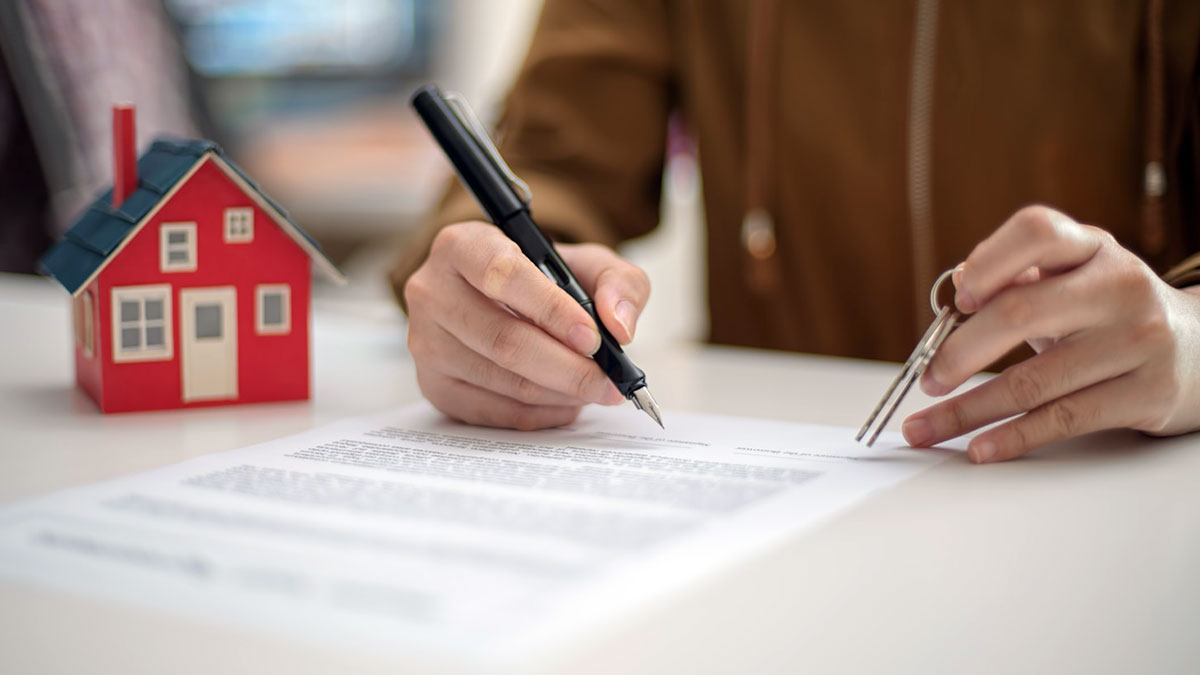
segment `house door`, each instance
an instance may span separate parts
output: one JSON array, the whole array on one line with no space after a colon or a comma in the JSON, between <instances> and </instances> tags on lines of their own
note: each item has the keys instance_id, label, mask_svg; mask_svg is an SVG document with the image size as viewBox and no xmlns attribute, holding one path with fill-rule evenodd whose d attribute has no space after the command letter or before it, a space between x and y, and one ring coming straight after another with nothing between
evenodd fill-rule
<instances>
[{"instance_id":1,"label":"house door","mask_svg":"<svg viewBox=\"0 0 1200 675\"><path fill-rule=\"evenodd\" d=\"M187 402L193 401L236 398L238 393L237 334L236 292L232 286L219 288L185 289L180 291L183 400Z\"/></svg>"}]
</instances>

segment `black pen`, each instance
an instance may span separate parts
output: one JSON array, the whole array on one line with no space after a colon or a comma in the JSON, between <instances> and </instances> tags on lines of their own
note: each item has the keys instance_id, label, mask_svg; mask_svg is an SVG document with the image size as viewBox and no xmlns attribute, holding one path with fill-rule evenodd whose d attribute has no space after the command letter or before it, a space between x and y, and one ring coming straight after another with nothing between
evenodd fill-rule
<instances>
[{"instance_id":1,"label":"black pen","mask_svg":"<svg viewBox=\"0 0 1200 675\"><path fill-rule=\"evenodd\" d=\"M541 271L580 304L593 317L601 337L601 344L593 358L622 394L662 427L661 412L647 387L645 374L629 358L601 321L594 303L531 216L529 187L508 168L463 98L452 94L444 95L436 86L427 85L418 89L411 100L412 105L452 163L461 179L474 196L493 223L503 231Z\"/></svg>"}]
</instances>

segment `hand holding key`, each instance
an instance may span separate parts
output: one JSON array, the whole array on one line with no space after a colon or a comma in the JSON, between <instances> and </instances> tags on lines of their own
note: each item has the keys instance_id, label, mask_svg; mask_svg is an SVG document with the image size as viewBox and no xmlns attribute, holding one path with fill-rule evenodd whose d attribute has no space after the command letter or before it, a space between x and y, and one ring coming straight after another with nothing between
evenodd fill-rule
<instances>
[{"instance_id":1,"label":"hand holding key","mask_svg":"<svg viewBox=\"0 0 1200 675\"><path fill-rule=\"evenodd\" d=\"M1157 280L1145 265L1100 229L1080 225L1045 207L1030 207L1018 213L974 251L966 263L940 277L930 296L937 317L859 434L859 440L878 422L867 444L873 442L915 380L931 395L947 394L975 372L1025 339L1040 355L1016 366L980 387L913 415L904 424L904 434L912 445L922 448L1016 414L1020 417L978 436L968 448L972 461L983 462L1013 458L1042 444L1096 430L1124 426L1158 434L1180 433L1200 427L1200 368L1193 357L1200 330L1200 299L1197 289L1178 291ZM953 306L938 304L938 291L951 272L958 292ZM951 335L964 313L977 310L982 318L966 324L960 334ZM954 347L954 357L933 357Z\"/></svg>"},{"instance_id":2,"label":"hand holding key","mask_svg":"<svg viewBox=\"0 0 1200 675\"><path fill-rule=\"evenodd\" d=\"M1024 341L1038 353L977 387L909 416L902 427L906 440L915 447L927 447L1000 420L1013 418L974 437L968 447L968 458L979 463L1013 459L1041 445L1103 429L1126 427L1164 436L1200 429L1200 288L1176 289L1159 280L1149 268L1102 229L1083 225L1052 209L1038 206L1022 209L973 250L955 278L957 310L974 314L943 341L919 382L927 395L944 395Z\"/></svg>"}]
</instances>

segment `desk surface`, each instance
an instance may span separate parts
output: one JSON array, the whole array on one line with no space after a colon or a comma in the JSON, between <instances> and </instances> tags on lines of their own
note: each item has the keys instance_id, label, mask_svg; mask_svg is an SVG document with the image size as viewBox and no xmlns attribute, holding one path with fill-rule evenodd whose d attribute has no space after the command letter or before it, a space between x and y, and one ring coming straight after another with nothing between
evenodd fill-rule
<instances>
[{"instance_id":1,"label":"desk surface","mask_svg":"<svg viewBox=\"0 0 1200 675\"><path fill-rule=\"evenodd\" d=\"M542 665L543 672L963 672L1196 672L1200 656L1200 436L1151 440L1129 432L1108 432L1047 448L1017 462L977 468L959 456L869 499L704 586L639 612ZM136 472L293 433L341 418L409 403L419 399L398 313L384 304L317 297L314 324L314 394L312 402L104 416L72 384L68 299L46 280L0 275L0 503ZM222 626L93 599L0 582L0 666L7 672L386 672L404 663L378 663ZM887 364L687 345L653 344L633 347L668 414L672 409L856 426L895 371ZM903 407L910 411L925 402L918 393Z\"/></svg>"}]
</instances>

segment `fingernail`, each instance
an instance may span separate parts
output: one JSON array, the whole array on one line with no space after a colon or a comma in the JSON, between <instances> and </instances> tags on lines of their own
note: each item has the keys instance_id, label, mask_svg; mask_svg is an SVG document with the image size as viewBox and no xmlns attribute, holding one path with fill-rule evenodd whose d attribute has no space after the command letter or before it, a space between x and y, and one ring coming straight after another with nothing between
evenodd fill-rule
<instances>
[{"instance_id":1,"label":"fingernail","mask_svg":"<svg viewBox=\"0 0 1200 675\"><path fill-rule=\"evenodd\" d=\"M995 444L989 440L973 440L968 447L968 456L971 461L978 464L988 462L994 455L996 451Z\"/></svg>"},{"instance_id":2,"label":"fingernail","mask_svg":"<svg viewBox=\"0 0 1200 675\"><path fill-rule=\"evenodd\" d=\"M947 392L947 388L940 382L931 370L927 370L921 378L920 382L920 386L923 392L929 396L940 396Z\"/></svg>"},{"instance_id":3,"label":"fingernail","mask_svg":"<svg viewBox=\"0 0 1200 675\"><path fill-rule=\"evenodd\" d=\"M577 323L570 330L568 334L568 343L576 350L586 355L592 355L599 349L600 343L600 337L598 331L592 326L581 323Z\"/></svg>"},{"instance_id":4,"label":"fingernail","mask_svg":"<svg viewBox=\"0 0 1200 675\"><path fill-rule=\"evenodd\" d=\"M951 276L952 282L955 286L957 288L961 286L961 281L964 267L961 263L954 271Z\"/></svg>"},{"instance_id":5,"label":"fingernail","mask_svg":"<svg viewBox=\"0 0 1200 675\"><path fill-rule=\"evenodd\" d=\"M634 332L637 310L634 304L627 300L622 300L616 305L615 312L616 318L621 324L629 338L632 339Z\"/></svg>"},{"instance_id":6,"label":"fingernail","mask_svg":"<svg viewBox=\"0 0 1200 675\"><path fill-rule=\"evenodd\" d=\"M902 434L911 446L918 447L927 445L932 439L933 433L931 425L926 419L918 417L911 417L902 424Z\"/></svg>"}]
</instances>

